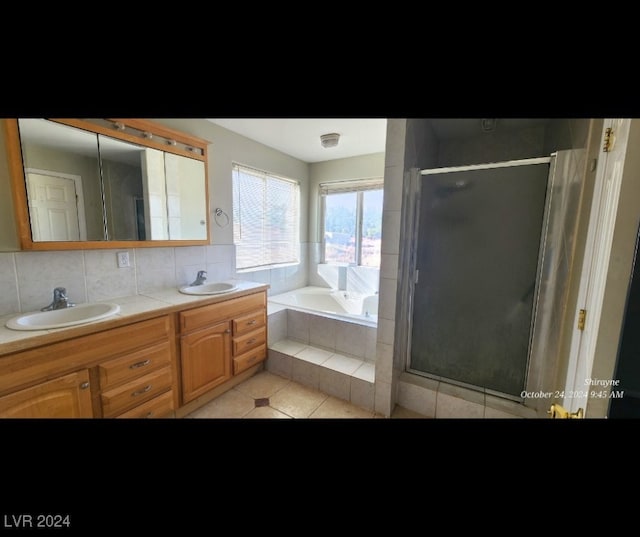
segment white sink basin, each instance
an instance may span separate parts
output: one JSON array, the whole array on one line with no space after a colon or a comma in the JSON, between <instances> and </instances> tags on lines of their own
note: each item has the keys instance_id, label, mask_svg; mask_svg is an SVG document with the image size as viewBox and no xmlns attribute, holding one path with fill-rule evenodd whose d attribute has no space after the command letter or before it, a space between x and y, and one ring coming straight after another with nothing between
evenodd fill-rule
<instances>
[{"instance_id":1,"label":"white sink basin","mask_svg":"<svg viewBox=\"0 0 640 537\"><path fill-rule=\"evenodd\" d=\"M108 303L83 303L69 308L47 311L40 311L22 314L13 318L6 322L6 327L15 330L42 330L60 328L87 323L107 318L116 314L120 311L120 307L116 304Z\"/></svg>"},{"instance_id":2,"label":"white sink basin","mask_svg":"<svg viewBox=\"0 0 640 537\"><path fill-rule=\"evenodd\" d=\"M223 282L218 282L212 283L194 286L186 286L179 289L180 292L184 294L195 295L212 295L226 293L233 291L237 289L237 285Z\"/></svg>"}]
</instances>

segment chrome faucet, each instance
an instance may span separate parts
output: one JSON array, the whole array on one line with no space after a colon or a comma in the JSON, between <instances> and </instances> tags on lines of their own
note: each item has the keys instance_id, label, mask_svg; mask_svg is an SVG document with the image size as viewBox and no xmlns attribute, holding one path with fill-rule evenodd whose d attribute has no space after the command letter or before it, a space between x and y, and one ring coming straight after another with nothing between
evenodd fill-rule
<instances>
[{"instance_id":1,"label":"chrome faucet","mask_svg":"<svg viewBox=\"0 0 640 537\"><path fill-rule=\"evenodd\" d=\"M198 270L197 276L195 281L190 284L190 286L192 286L203 285L206 280L207 272L203 270L199 271Z\"/></svg>"},{"instance_id":2,"label":"chrome faucet","mask_svg":"<svg viewBox=\"0 0 640 537\"><path fill-rule=\"evenodd\" d=\"M41 311L49 311L53 310L66 308L75 306L77 304L70 302L66 294L66 289L62 287L56 287L53 292L53 301L47 306L41 309Z\"/></svg>"}]
</instances>

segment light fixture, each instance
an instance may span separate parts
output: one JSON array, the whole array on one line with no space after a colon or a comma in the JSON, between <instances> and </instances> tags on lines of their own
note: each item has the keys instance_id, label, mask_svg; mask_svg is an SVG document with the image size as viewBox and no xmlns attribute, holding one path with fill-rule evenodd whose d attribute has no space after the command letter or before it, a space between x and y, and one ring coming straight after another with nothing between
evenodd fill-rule
<instances>
[{"instance_id":1,"label":"light fixture","mask_svg":"<svg viewBox=\"0 0 640 537\"><path fill-rule=\"evenodd\" d=\"M321 143L322 147L328 148L337 146L341 134L335 133L329 133L320 136Z\"/></svg>"}]
</instances>

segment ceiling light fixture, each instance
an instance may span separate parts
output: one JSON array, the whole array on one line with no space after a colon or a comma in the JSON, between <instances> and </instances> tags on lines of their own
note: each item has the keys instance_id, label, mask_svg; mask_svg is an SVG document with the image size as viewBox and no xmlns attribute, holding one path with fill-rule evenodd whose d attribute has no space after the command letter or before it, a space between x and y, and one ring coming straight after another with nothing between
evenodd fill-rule
<instances>
[{"instance_id":1,"label":"ceiling light fixture","mask_svg":"<svg viewBox=\"0 0 640 537\"><path fill-rule=\"evenodd\" d=\"M341 134L335 133L329 133L320 136L321 143L322 147L328 148L337 146Z\"/></svg>"}]
</instances>

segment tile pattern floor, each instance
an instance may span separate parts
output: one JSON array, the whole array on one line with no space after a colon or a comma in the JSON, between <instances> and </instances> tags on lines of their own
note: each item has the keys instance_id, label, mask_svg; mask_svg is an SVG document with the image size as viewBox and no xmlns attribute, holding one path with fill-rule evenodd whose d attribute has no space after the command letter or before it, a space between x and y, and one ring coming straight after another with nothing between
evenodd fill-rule
<instances>
[{"instance_id":1,"label":"tile pattern floor","mask_svg":"<svg viewBox=\"0 0 640 537\"><path fill-rule=\"evenodd\" d=\"M252 419L267 418L271 419L310 418L336 419L343 418L382 418L383 416L280 376L263 370L186 416L184 418L215 418ZM391 418L424 418L424 416L397 406Z\"/></svg>"}]
</instances>

